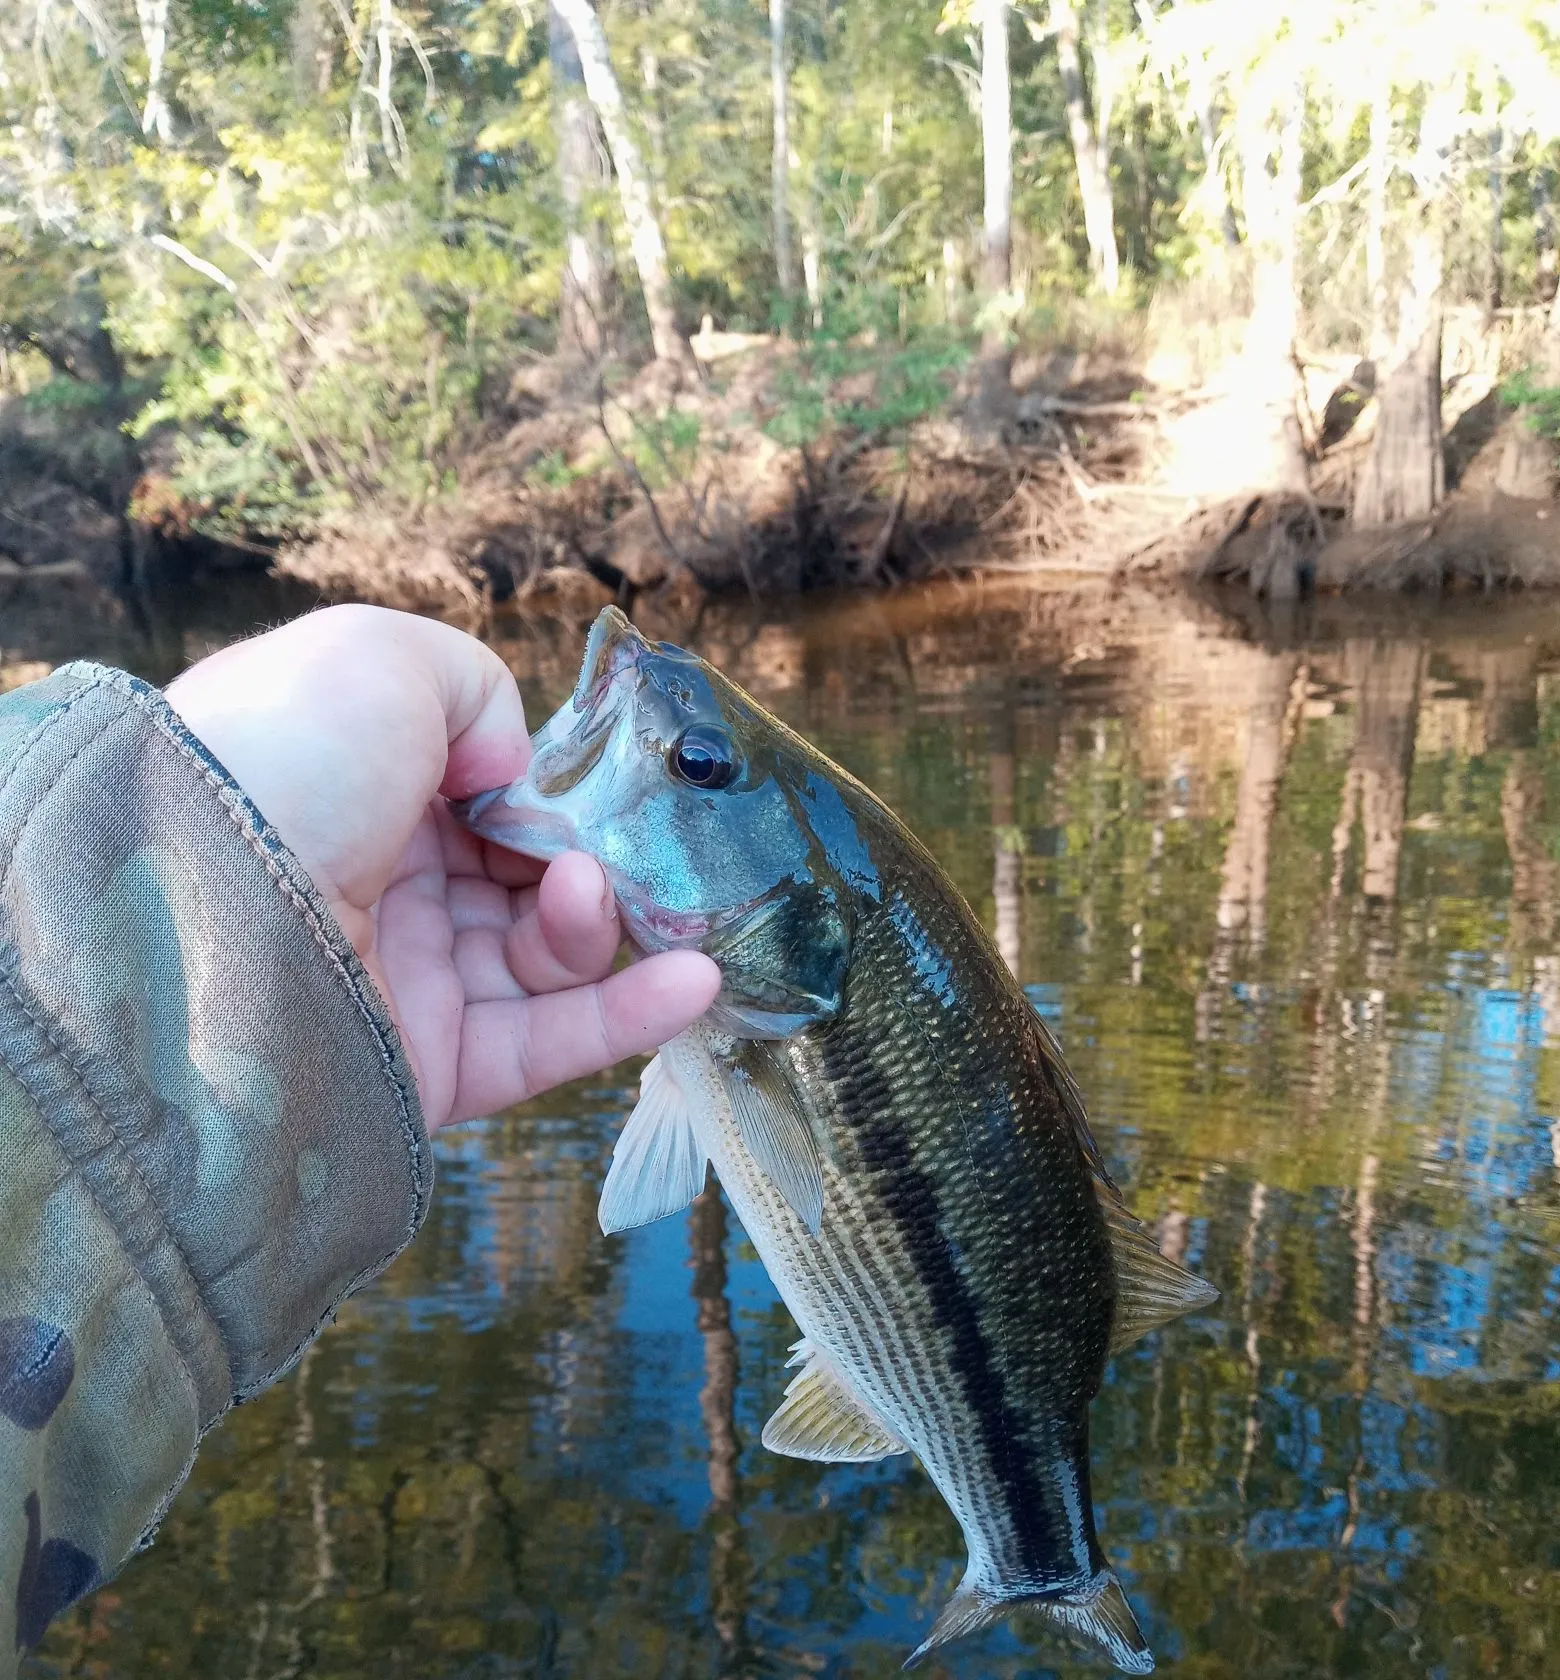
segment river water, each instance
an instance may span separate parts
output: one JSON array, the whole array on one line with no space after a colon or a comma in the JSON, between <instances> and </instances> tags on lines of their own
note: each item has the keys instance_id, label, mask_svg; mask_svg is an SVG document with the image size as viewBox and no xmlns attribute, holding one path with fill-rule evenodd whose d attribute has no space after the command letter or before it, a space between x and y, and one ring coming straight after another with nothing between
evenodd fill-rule
<instances>
[{"instance_id":1,"label":"river water","mask_svg":"<svg viewBox=\"0 0 1560 1680\"><path fill-rule=\"evenodd\" d=\"M1560 1675L1560 944L1560 604L1324 606L1279 622L1244 624L1206 603L959 585L894 597L642 616L646 629L695 644L880 792L925 839L982 916L1065 1046L1111 1167L1162 1243L1224 1292L1214 1311L1154 1334L1114 1361L1093 1415L1095 1489L1104 1544L1167 1671L1198 1677ZM963 1565L957 1526L913 1464L834 1469L772 1457L757 1444L795 1334L749 1246L714 1194L684 1216L611 1240L596 1230L595 1200L637 1073L625 1067L439 1141L440 1189L425 1233L286 1380L211 1437L155 1548L51 1633L34 1672L59 1677L817 1677L888 1678L924 1632ZM210 612L156 636L0 631L0 664L100 650L162 676L227 632ZM573 680L580 626L512 619L495 632L538 718ZM955 1648L923 1671L964 1680L1074 1670L1071 1659L1022 1623Z\"/></svg>"}]
</instances>

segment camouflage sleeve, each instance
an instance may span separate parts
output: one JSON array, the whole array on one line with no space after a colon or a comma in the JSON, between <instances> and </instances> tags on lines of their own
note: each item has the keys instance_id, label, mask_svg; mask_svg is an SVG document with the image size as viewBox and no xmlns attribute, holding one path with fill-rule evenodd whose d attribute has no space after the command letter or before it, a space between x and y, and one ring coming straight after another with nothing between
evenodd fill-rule
<instances>
[{"instance_id":1,"label":"camouflage sleeve","mask_svg":"<svg viewBox=\"0 0 1560 1680\"><path fill-rule=\"evenodd\" d=\"M304 872L239 789L154 691L122 673L79 664L0 699L0 1680L65 1605L107 1579L149 1538L189 1469L199 1439L227 1410L288 1370L343 1298L386 1266L421 1224L432 1182L430 1151L409 1067L383 1003Z\"/></svg>"}]
</instances>

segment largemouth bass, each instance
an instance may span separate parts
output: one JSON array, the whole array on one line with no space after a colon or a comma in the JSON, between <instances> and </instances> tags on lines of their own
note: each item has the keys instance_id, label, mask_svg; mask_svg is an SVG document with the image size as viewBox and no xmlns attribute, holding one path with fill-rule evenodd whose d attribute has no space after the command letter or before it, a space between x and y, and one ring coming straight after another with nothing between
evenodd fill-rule
<instances>
[{"instance_id":1,"label":"largemouth bass","mask_svg":"<svg viewBox=\"0 0 1560 1680\"><path fill-rule=\"evenodd\" d=\"M1217 1299L1214 1289L1159 1254L1108 1176L1060 1050L943 869L876 796L692 653L643 639L615 608L595 621L575 693L538 734L525 778L468 802L460 814L477 833L539 858L581 848L603 863L631 938L646 951L695 946L721 963L724 984L711 1012L650 1062L602 1191L599 1222L610 1233L683 1209L701 1189L709 1161L801 1332L795 1376L761 1438L775 1452L821 1461L862 1462L913 1452L958 1519L969 1551L965 1577L911 1661L1022 1606L1037 1612L1137 1675L1154 1661L1096 1536L1090 1492L1088 1413L1110 1354L1153 1327Z\"/></svg>"}]
</instances>

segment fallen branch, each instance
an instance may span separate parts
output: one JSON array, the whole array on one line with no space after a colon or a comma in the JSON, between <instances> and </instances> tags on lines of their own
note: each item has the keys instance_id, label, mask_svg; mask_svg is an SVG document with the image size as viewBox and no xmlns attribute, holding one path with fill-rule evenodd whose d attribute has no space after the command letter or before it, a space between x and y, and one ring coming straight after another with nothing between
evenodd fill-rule
<instances>
[{"instance_id":1,"label":"fallen branch","mask_svg":"<svg viewBox=\"0 0 1560 1680\"><path fill-rule=\"evenodd\" d=\"M24 565L7 556L0 556L0 582L24 582L36 580L52 580L89 581L91 573L82 561L70 560Z\"/></svg>"},{"instance_id":2,"label":"fallen branch","mask_svg":"<svg viewBox=\"0 0 1560 1680\"><path fill-rule=\"evenodd\" d=\"M907 468L890 509L864 561L861 572L862 581L870 583L878 581L907 501L911 474Z\"/></svg>"},{"instance_id":3,"label":"fallen branch","mask_svg":"<svg viewBox=\"0 0 1560 1680\"><path fill-rule=\"evenodd\" d=\"M635 462L623 452L612 435L605 416L605 394L603 388L598 385L597 398L598 423L618 467L633 482L645 499L651 521L661 546L674 567L688 567L688 561L674 542L663 520L659 507L651 490Z\"/></svg>"}]
</instances>

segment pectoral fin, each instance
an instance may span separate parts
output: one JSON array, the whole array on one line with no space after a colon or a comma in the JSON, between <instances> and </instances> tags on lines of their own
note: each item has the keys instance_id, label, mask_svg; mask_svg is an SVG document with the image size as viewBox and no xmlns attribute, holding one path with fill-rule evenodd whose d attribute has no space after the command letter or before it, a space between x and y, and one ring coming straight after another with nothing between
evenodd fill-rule
<instances>
[{"instance_id":1,"label":"pectoral fin","mask_svg":"<svg viewBox=\"0 0 1560 1680\"><path fill-rule=\"evenodd\" d=\"M1101 1188L1100 1200L1106 1219L1115 1262L1117 1297L1110 1351L1117 1352L1153 1329L1184 1314L1209 1306L1219 1298L1218 1289L1161 1254L1145 1228L1127 1212L1115 1191Z\"/></svg>"},{"instance_id":2,"label":"pectoral fin","mask_svg":"<svg viewBox=\"0 0 1560 1680\"><path fill-rule=\"evenodd\" d=\"M722 1076L742 1140L762 1170L809 1231L816 1235L821 1227L823 1192L820 1151L800 1102L783 1069L764 1045L751 1045L738 1060L722 1065Z\"/></svg>"},{"instance_id":3,"label":"pectoral fin","mask_svg":"<svg viewBox=\"0 0 1560 1680\"><path fill-rule=\"evenodd\" d=\"M763 1446L781 1455L826 1462L872 1462L910 1450L887 1427L854 1398L816 1350L805 1340L797 1344L791 1364L803 1363L803 1368L787 1387L782 1404L766 1424L761 1436Z\"/></svg>"},{"instance_id":4,"label":"pectoral fin","mask_svg":"<svg viewBox=\"0 0 1560 1680\"><path fill-rule=\"evenodd\" d=\"M641 1075L641 1097L619 1136L599 1202L598 1218L602 1231L609 1234L643 1225L686 1208L705 1186L707 1156L695 1133L693 1111L686 1093L657 1054Z\"/></svg>"}]
</instances>

